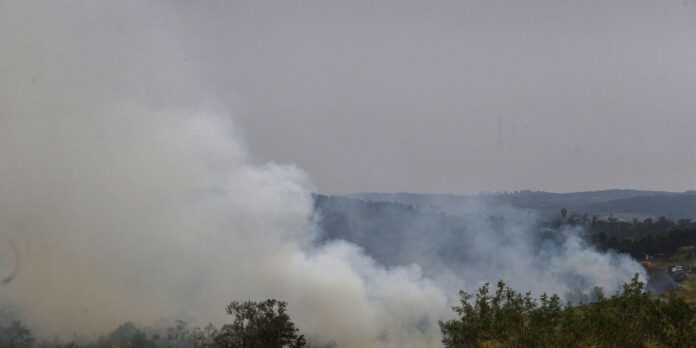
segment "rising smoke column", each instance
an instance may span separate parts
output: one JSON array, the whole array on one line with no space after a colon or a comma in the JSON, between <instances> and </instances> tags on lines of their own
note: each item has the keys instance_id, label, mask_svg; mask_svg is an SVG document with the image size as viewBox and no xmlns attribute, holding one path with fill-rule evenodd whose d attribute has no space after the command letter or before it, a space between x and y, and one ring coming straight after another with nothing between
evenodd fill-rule
<instances>
[{"instance_id":1,"label":"rising smoke column","mask_svg":"<svg viewBox=\"0 0 696 348\"><path fill-rule=\"evenodd\" d=\"M374 338L383 336L385 345L403 345L403 341L426 346L435 341L433 308L446 308L446 299L441 289L422 278L417 268L400 268L388 271L373 262L355 245L339 242L317 249L307 249L313 237L312 203L304 173L293 167L271 164L251 165L222 117L171 113L151 114L132 109L76 120L67 128L63 119L41 120L40 135L65 128L65 143L53 140L44 153L13 151L18 160L3 162L14 170L2 177L2 238L15 241L22 254L24 273L4 291L25 310L29 318L48 332L99 332L129 319L145 323L183 313L220 322L224 304L234 299L280 298L289 301L297 322L311 335L330 338L351 346L370 345ZM14 120L21 130L8 146L15 149L30 145L41 138ZM82 126L81 134L68 130Z\"/></svg>"},{"instance_id":2,"label":"rising smoke column","mask_svg":"<svg viewBox=\"0 0 696 348\"><path fill-rule=\"evenodd\" d=\"M447 318L457 287L481 282L455 270L443 269L443 276L426 277L417 263L385 268L364 252L359 245L339 240L317 246L315 216L308 175L294 166L262 162L249 155L241 133L196 72L195 64L177 40L182 14L162 6L131 2L97 3L42 3L11 1L1 3L0 39L6 54L0 56L0 239L13 242L21 256L21 274L0 290L2 302L16 305L34 328L44 334L99 334L127 320L148 324L161 318L189 315L204 321L223 322L225 304L232 300L276 298L290 302L290 314L304 332L322 342L334 342L343 347L439 347L438 319ZM571 254L557 250L559 265L572 264ZM494 246L495 241L480 235L476 243ZM515 262L519 274L538 272ZM600 259L604 256L589 250L587 256ZM515 255L522 259L529 254L521 251Z\"/></svg>"},{"instance_id":3,"label":"rising smoke column","mask_svg":"<svg viewBox=\"0 0 696 348\"><path fill-rule=\"evenodd\" d=\"M436 320L446 308L447 299L441 288L422 278L417 266L388 270L376 264L355 245L339 242L320 248L310 248L314 233L311 187L304 172L292 166L261 163L248 156L241 135L223 112L200 111L215 108L214 96L206 95L176 39L176 15L163 6L148 7L138 2L123 4L2 2L2 48L14 54L1 56L2 77L0 100L0 239L14 242L22 257L22 274L0 290L3 303L13 302L36 331L47 335L100 334L127 320L147 324L162 318L184 315L220 323L224 318L223 308L230 300L276 298L289 301L293 318L309 336L347 346L437 346Z\"/></svg>"}]
</instances>

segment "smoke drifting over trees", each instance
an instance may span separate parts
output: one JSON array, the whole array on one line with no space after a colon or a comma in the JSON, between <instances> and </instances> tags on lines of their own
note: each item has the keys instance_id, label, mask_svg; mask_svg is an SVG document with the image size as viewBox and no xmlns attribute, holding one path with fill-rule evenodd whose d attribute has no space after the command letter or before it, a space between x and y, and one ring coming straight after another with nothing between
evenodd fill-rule
<instances>
[{"instance_id":1,"label":"smoke drifting over trees","mask_svg":"<svg viewBox=\"0 0 696 348\"><path fill-rule=\"evenodd\" d=\"M458 215L424 210L410 205L388 202L363 201L349 198L318 196L315 203L321 218L319 225L322 232L318 241L346 240L361 246L379 262L389 266L402 266L416 263L425 274L452 288L475 288L486 282L492 283L505 278L513 287L528 289L540 293L545 291L559 294L567 300L580 301L597 286L612 290L616 289L635 272L643 272L629 256L612 253L600 253L581 238L582 228L565 226L559 231L544 229L536 214L503 205L487 205L472 199L466 207L460 207Z\"/></svg>"},{"instance_id":2,"label":"smoke drifting over trees","mask_svg":"<svg viewBox=\"0 0 696 348\"><path fill-rule=\"evenodd\" d=\"M471 288L502 277L518 288L564 293L600 286L611 292L641 268L624 256L598 253L568 230L547 243L530 236L531 223L512 210L500 224L475 217L462 222L466 232L452 230L449 235L416 234L430 229L425 219L391 228L399 233L389 243L403 243L385 258L361 235L325 239L316 224L323 218L314 208L313 188L307 174L295 166L257 161L246 149L243 133L230 120L230 113L197 75L195 61L177 44L177 14L162 6L86 2L74 7L59 3L6 2L0 4L0 31L5 54L0 56L0 239L13 242L21 257L21 274L0 290L3 303L16 309L34 331L44 335L96 335L127 321L152 323L163 318L190 316L203 321L224 322L223 306L232 300L278 298L288 302L288 311L304 333L321 343L334 342L344 347L424 347L441 345L438 321L447 317L458 288ZM3 258L3 276L12 271ZM349 217L360 227L364 216Z\"/></svg>"}]
</instances>

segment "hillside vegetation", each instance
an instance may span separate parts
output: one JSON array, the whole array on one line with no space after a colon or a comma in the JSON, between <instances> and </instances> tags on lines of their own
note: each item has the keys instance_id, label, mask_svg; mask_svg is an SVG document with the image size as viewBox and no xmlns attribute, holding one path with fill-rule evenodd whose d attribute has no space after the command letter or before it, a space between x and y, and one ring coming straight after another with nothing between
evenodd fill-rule
<instances>
[{"instance_id":1,"label":"hillside vegetation","mask_svg":"<svg viewBox=\"0 0 696 348\"><path fill-rule=\"evenodd\" d=\"M663 300L650 295L636 275L631 282L624 284L622 292L606 297L598 288L592 303L575 305L562 303L558 295L541 295L538 300L507 287L501 280L493 291L487 283L474 294L460 292L460 304L453 308L455 317L440 323L443 345L448 348L485 347L690 347L696 346L696 308L674 294ZM164 330L155 330L139 327L132 323L125 323L110 333L93 341L76 339L62 342L55 339L49 341L37 340L29 329L17 320L0 325L0 346L15 348L272 348L333 347L332 344L313 344L301 335L286 310L286 303L274 299L261 302L232 302L225 310L233 317L232 321L218 329L211 325L204 328L192 327L183 320Z\"/></svg>"},{"instance_id":2,"label":"hillside vegetation","mask_svg":"<svg viewBox=\"0 0 696 348\"><path fill-rule=\"evenodd\" d=\"M624 285L623 291L607 298L599 289L595 294L595 302L576 306L561 304L559 297L542 295L538 300L532 299L529 293L522 294L508 288L501 280L492 294L486 283L475 295L461 292L459 306L452 308L458 317L441 323L444 345L449 348L472 347L691 347L696 346L696 308L688 304L681 298L672 296L665 300L652 297L646 290L636 274L631 282Z\"/></svg>"}]
</instances>

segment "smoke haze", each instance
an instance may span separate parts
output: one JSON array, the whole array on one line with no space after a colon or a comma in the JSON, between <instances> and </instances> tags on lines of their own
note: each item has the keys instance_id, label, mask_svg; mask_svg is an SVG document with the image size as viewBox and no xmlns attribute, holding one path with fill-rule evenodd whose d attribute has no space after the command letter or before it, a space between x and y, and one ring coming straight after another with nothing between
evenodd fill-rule
<instances>
[{"instance_id":1,"label":"smoke haze","mask_svg":"<svg viewBox=\"0 0 696 348\"><path fill-rule=\"evenodd\" d=\"M404 253L394 262L371 254L358 238L322 239L311 193L314 189L307 174L295 166L261 161L248 152L244 133L228 117L236 112L200 75L196 56L177 40L187 28L179 12L153 2L49 2L7 1L0 3L0 45L7 54L0 55L0 213L0 243L13 242L22 260L17 278L0 290L3 302L15 305L32 326L44 334L99 334L127 320L150 324L162 318L188 315L203 321L223 322L223 306L232 300L276 298L288 301L290 313L302 331L322 343L334 342L343 347L424 347L441 345L437 320L447 318L457 290L502 278L524 289L565 293L601 286L611 292L641 268L626 257L599 253L586 245L570 230L554 241L542 242L529 235L531 223L519 212L504 213L510 222L493 228L484 219L467 219L466 239L457 234L434 242L418 239L403 225ZM456 240L466 257L451 261L437 255L438 247ZM4 247L0 266L3 278L14 269L11 253Z\"/></svg>"}]
</instances>

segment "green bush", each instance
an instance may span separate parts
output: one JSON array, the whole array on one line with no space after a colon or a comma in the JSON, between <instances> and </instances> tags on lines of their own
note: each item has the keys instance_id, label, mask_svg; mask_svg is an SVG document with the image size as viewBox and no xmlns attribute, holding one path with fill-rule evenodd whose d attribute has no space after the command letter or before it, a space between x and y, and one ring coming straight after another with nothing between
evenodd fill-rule
<instances>
[{"instance_id":1,"label":"green bush","mask_svg":"<svg viewBox=\"0 0 696 348\"><path fill-rule=\"evenodd\" d=\"M475 295L460 291L460 305L453 308L458 318L440 322L444 346L449 347L639 347L696 347L696 309L678 298L672 297L666 301L652 298L636 275L630 282L625 284L622 291L608 298L598 289L594 295L596 302L579 306L563 305L557 295L548 296L544 294L537 300L532 298L529 293L521 294L499 282L494 293L490 293L488 284L481 287Z\"/></svg>"}]
</instances>

